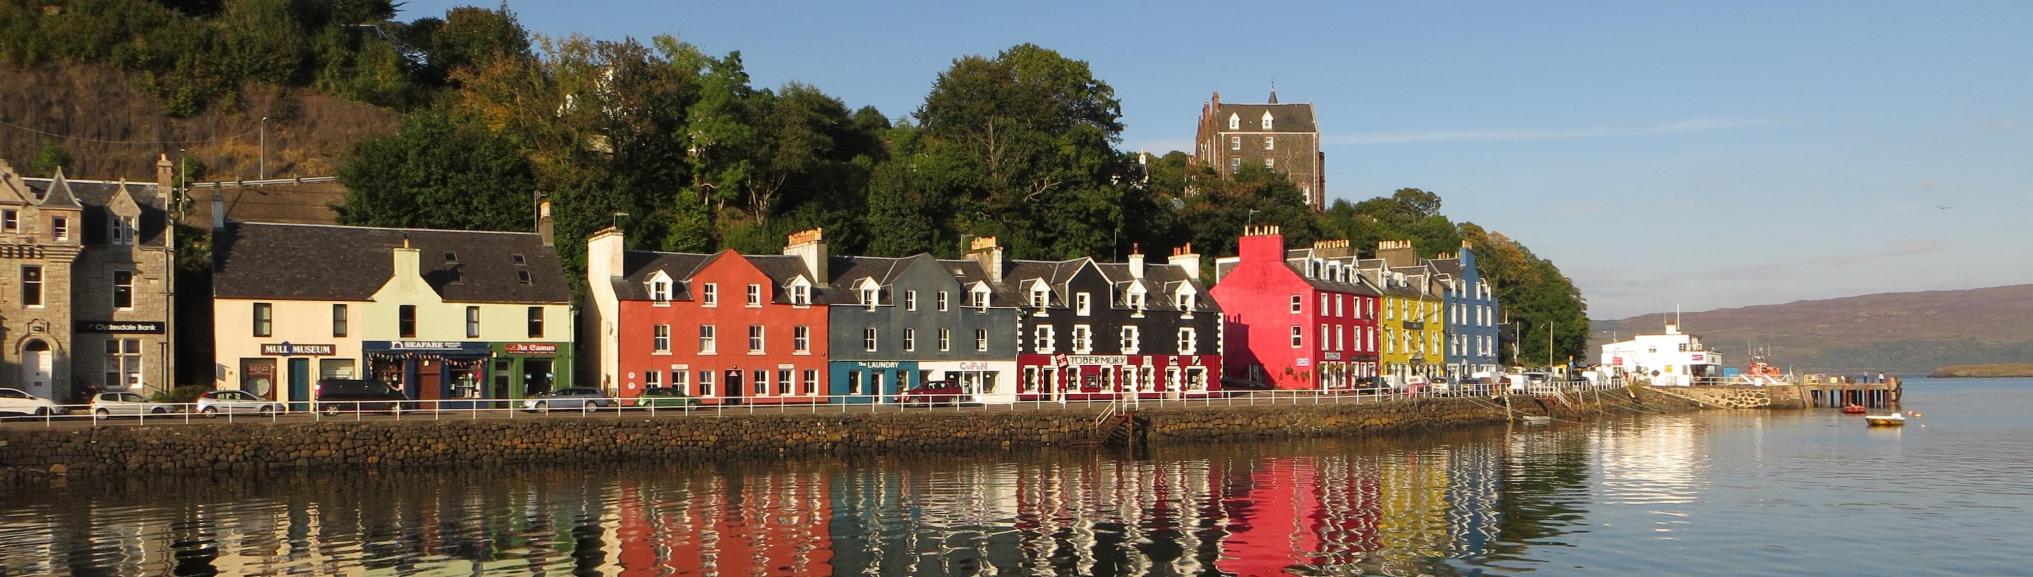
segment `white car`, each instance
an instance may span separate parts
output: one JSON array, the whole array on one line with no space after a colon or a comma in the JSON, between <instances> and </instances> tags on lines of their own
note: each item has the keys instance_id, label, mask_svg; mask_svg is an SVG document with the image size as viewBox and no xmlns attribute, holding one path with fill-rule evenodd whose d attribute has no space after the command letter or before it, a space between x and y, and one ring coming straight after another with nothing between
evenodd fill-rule
<instances>
[{"instance_id":1,"label":"white car","mask_svg":"<svg viewBox=\"0 0 2033 577\"><path fill-rule=\"evenodd\" d=\"M91 403L91 411L94 418L103 419L119 416L161 415L175 411L174 405L151 402L138 394L126 392L105 392L94 396Z\"/></svg>"},{"instance_id":2,"label":"white car","mask_svg":"<svg viewBox=\"0 0 2033 577\"><path fill-rule=\"evenodd\" d=\"M258 397L246 392L237 390L217 390L206 392L199 396L197 403L197 410L200 415L207 417L214 417L221 413L234 414L257 414L265 416L281 413L285 410L283 404Z\"/></svg>"},{"instance_id":3,"label":"white car","mask_svg":"<svg viewBox=\"0 0 2033 577\"><path fill-rule=\"evenodd\" d=\"M22 390L11 388L0 388L0 413L36 416L55 415L61 415L66 412L63 408L50 400L34 396Z\"/></svg>"}]
</instances>

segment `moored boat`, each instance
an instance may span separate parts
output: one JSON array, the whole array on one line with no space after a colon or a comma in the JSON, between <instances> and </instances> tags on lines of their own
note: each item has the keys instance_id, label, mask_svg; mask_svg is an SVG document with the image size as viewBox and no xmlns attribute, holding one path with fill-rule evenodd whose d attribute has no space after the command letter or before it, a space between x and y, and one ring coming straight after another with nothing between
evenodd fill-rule
<instances>
[{"instance_id":1,"label":"moored boat","mask_svg":"<svg viewBox=\"0 0 2033 577\"><path fill-rule=\"evenodd\" d=\"M1897 410L1891 413L1884 415L1866 415L1866 419L1869 426L1903 426L1907 418Z\"/></svg>"},{"instance_id":2,"label":"moored boat","mask_svg":"<svg viewBox=\"0 0 2033 577\"><path fill-rule=\"evenodd\" d=\"M1845 405L1842 409L1842 413L1846 414L1859 415L1865 414L1869 411L1865 406L1853 403Z\"/></svg>"}]
</instances>

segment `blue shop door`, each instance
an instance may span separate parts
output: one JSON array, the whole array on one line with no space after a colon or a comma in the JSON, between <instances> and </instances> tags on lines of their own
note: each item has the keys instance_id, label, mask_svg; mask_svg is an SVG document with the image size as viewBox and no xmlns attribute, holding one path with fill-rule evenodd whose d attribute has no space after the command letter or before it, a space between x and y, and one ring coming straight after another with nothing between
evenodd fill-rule
<instances>
[{"instance_id":1,"label":"blue shop door","mask_svg":"<svg viewBox=\"0 0 2033 577\"><path fill-rule=\"evenodd\" d=\"M290 401L289 406L289 411L301 411L308 410L310 393L310 366L309 359L299 358L288 359L289 397Z\"/></svg>"}]
</instances>

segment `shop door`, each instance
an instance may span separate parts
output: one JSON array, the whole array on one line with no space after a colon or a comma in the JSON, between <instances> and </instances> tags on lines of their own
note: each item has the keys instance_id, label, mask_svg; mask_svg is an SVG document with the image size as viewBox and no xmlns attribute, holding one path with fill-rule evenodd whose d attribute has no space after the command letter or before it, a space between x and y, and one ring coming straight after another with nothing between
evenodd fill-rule
<instances>
[{"instance_id":1,"label":"shop door","mask_svg":"<svg viewBox=\"0 0 2033 577\"><path fill-rule=\"evenodd\" d=\"M311 376L310 371L310 360L305 358L289 358L288 363L288 379L289 411L301 411L308 410L309 389Z\"/></svg>"},{"instance_id":2,"label":"shop door","mask_svg":"<svg viewBox=\"0 0 2033 577\"><path fill-rule=\"evenodd\" d=\"M41 340L32 340L25 345L22 369L22 381L27 387L27 392L34 396L46 399L54 400L52 383L53 379L53 355L48 344Z\"/></svg>"},{"instance_id":3,"label":"shop door","mask_svg":"<svg viewBox=\"0 0 2033 577\"><path fill-rule=\"evenodd\" d=\"M737 404L741 403L741 397L744 391L742 384L742 371L737 369L725 371L725 381L723 389L724 395L724 402L728 404Z\"/></svg>"},{"instance_id":4,"label":"shop door","mask_svg":"<svg viewBox=\"0 0 2033 577\"><path fill-rule=\"evenodd\" d=\"M492 399L509 399L512 380L512 361L505 359L495 360L491 389L487 396ZM500 408L498 400L495 408Z\"/></svg>"}]
</instances>

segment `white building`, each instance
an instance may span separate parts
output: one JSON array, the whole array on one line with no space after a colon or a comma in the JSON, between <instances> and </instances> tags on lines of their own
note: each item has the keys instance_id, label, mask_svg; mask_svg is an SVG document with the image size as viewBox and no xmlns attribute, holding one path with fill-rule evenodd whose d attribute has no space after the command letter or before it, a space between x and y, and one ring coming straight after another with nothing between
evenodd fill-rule
<instances>
[{"instance_id":1,"label":"white building","mask_svg":"<svg viewBox=\"0 0 2033 577\"><path fill-rule=\"evenodd\" d=\"M1708 380L1722 379L1723 356L1718 352L1706 349L1698 337L1681 332L1679 325L1667 324L1665 334L1636 336L1632 339L1602 345L1601 365L1621 372L1641 382L1649 381L1652 385L1687 386Z\"/></svg>"}]
</instances>

